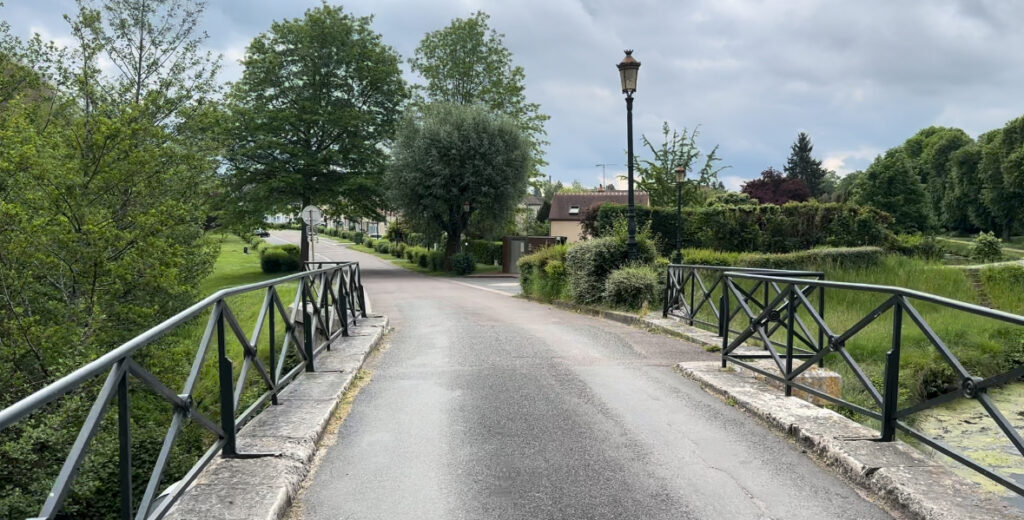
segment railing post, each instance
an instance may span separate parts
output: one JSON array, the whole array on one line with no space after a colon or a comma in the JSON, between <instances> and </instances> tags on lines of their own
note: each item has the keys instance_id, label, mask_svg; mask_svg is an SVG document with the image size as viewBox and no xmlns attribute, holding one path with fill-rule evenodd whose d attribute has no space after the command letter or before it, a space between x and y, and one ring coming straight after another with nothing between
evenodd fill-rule
<instances>
[{"instance_id":1,"label":"railing post","mask_svg":"<svg viewBox=\"0 0 1024 520\"><path fill-rule=\"evenodd\" d=\"M119 462L120 506L120 519L125 520L131 520L133 504L132 493L132 476L130 425L130 406L128 386L128 373L126 369L121 376L117 386L118 412Z\"/></svg>"},{"instance_id":2,"label":"railing post","mask_svg":"<svg viewBox=\"0 0 1024 520\"><path fill-rule=\"evenodd\" d=\"M690 279L689 308L687 314L689 318L688 323L690 326L694 326L694 301L695 283L695 279L697 275L697 271L694 267L692 270L691 268Z\"/></svg>"},{"instance_id":3,"label":"railing post","mask_svg":"<svg viewBox=\"0 0 1024 520\"><path fill-rule=\"evenodd\" d=\"M331 287L333 283L333 275L330 276L326 273L321 273L321 288L322 292L321 297L321 304L319 310L325 317L325 334L328 339L326 347L327 352L331 350L331 343L330 339L332 334L331 329L331 308L332 304L330 303Z\"/></svg>"},{"instance_id":4,"label":"railing post","mask_svg":"<svg viewBox=\"0 0 1024 520\"><path fill-rule=\"evenodd\" d=\"M792 372L794 341L794 323L796 308L794 304L794 291L797 290L795 285L790 285L787 296L787 325L786 360L786 378L785 395L788 397L792 395L792 379L789 377Z\"/></svg>"},{"instance_id":5,"label":"railing post","mask_svg":"<svg viewBox=\"0 0 1024 520\"><path fill-rule=\"evenodd\" d=\"M723 277L722 290L722 297L719 308L720 312L719 323L720 334L722 338L722 356L721 363L722 369L727 367L727 352L729 332L729 287L730 281L727 277Z\"/></svg>"},{"instance_id":6,"label":"railing post","mask_svg":"<svg viewBox=\"0 0 1024 520\"><path fill-rule=\"evenodd\" d=\"M348 325L349 319L348 301L350 289L347 286L343 270L339 270L339 275L340 277L338 287L337 300L340 301L340 319L342 330L342 336L347 337L349 336L349 329Z\"/></svg>"},{"instance_id":7,"label":"railing post","mask_svg":"<svg viewBox=\"0 0 1024 520\"><path fill-rule=\"evenodd\" d=\"M300 284L302 292L301 298L303 321L304 350L306 353L306 363L305 372L315 372L313 354L313 325L311 317L308 311L309 295L309 289L308 284Z\"/></svg>"},{"instance_id":8,"label":"railing post","mask_svg":"<svg viewBox=\"0 0 1024 520\"><path fill-rule=\"evenodd\" d=\"M663 301L663 318L667 318L670 306L670 299L672 280L672 268L670 264L666 269L665 286L664 296Z\"/></svg>"},{"instance_id":9,"label":"railing post","mask_svg":"<svg viewBox=\"0 0 1024 520\"><path fill-rule=\"evenodd\" d=\"M273 304L273 300L269 300L270 308L268 309L269 319L269 370L272 386L272 390L271 401L272 405L278 405L278 385L276 365L276 351L275 314L275 310ZM272 288L267 289L272 291Z\"/></svg>"},{"instance_id":10,"label":"railing post","mask_svg":"<svg viewBox=\"0 0 1024 520\"><path fill-rule=\"evenodd\" d=\"M825 321L825 287L819 285L818 290L819 292L818 313L822 320ZM818 346L819 350L825 348L824 341L824 328L820 324L818 327ZM820 358L818 362L819 369L824 367L824 358ZM819 275L818 280L824 280L824 275Z\"/></svg>"},{"instance_id":11,"label":"railing post","mask_svg":"<svg viewBox=\"0 0 1024 520\"><path fill-rule=\"evenodd\" d=\"M233 365L227 356L223 308L225 301L221 300L216 303L218 309L217 316L218 369L221 427L225 437L225 443L222 449L222 457L229 458L237 456L233 390L232 380L233 376Z\"/></svg>"},{"instance_id":12,"label":"railing post","mask_svg":"<svg viewBox=\"0 0 1024 520\"><path fill-rule=\"evenodd\" d=\"M884 379L882 420L881 431L881 441L890 442L895 439L896 427L896 414L898 407L898 391L902 321L903 301L901 297L893 307L892 347L886 356Z\"/></svg>"}]
</instances>

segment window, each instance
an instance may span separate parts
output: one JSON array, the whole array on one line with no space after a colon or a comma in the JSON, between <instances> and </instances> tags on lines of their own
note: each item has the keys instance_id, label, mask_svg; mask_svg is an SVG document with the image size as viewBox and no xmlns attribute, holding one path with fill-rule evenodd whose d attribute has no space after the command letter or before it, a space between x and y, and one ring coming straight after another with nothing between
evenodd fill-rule
<instances>
[{"instance_id":1,"label":"window","mask_svg":"<svg viewBox=\"0 0 1024 520\"><path fill-rule=\"evenodd\" d=\"M569 214L572 215L578 215L580 212L580 206L576 205L572 205L569 209Z\"/></svg>"}]
</instances>

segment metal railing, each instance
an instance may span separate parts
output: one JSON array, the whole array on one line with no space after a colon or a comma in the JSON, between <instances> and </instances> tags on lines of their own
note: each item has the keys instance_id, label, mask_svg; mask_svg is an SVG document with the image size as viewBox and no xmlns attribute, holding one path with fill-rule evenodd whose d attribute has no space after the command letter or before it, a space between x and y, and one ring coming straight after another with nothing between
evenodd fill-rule
<instances>
[{"instance_id":1,"label":"metal railing","mask_svg":"<svg viewBox=\"0 0 1024 520\"><path fill-rule=\"evenodd\" d=\"M329 348L336 337L348 335L349 327L366 314L359 265L352 261L263 282L221 290L0 412L0 431L7 429L52 402L81 390L81 386L105 374L105 379L37 517L54 519L60 512L110 404L116 399L119 460L120 519L161 519L189 485L218 453L228 458L260 456L237 452L236 433L269 404L278 405L278 393L302 371L314 372L316 356ZM134 507L132 478L130 377L173 407L170 423L138 507ZM181 393L171 389L132 357L143 354L140 350L208 311L209 316ZM184 476L161 492L161 486L176 440L188 420L218 438ZM219 418L215 420L198 410L195 391L211 344L216 345ZM246 335L226 298L262 290L266 290L251 337ZM267 389L242 411L237 410L252 368ZM235 383L227 345L229 334L239 342L244 359ZM297 286L291 312L287 311L278 293L279 286L296 282ZM268 327L268 367L261 362L258 350L264 325ZM278 317L284 327L284 339L279 349L276 344ZM300 336L298 322L302 323Z\"/></svg>"},{"instance_id":2,"label":"metal railing","mask_svg":"<svg viewBox=\"0 0 1024 520\"><path fill-rule=\"evenodd\" d=\"M1024 317L930 294L897 287L838 282L730 270L721 274L726 293L721 300L722 367L731 362L783 384L787 396L795 388L880 422L880 441L891 442L899 431L1019 494L1024 495L1024 487L974 460L943 442L913 428L907 421L910 416L959 399L976 400L1020 455L1024 456L1024 439L1000 411L988 393L989 389L1019 380L1024 374L1024 363L1002 373L983 378L971 372L927 322L914 303L951 310L964 318L983 318L1024 328ZM959 388L901 408L899 390L901 349L905 335L921 334L926 341L922 344L934 350L955 375ZM869 405L862 406L799 382L798 377L830 355L839 358L869 397ZM821 295L826 288L832 296L841 291L853 291L863 295L870 293L887 296L884 301L862 316L853 324L838 332L830 325L821 308L815 308L808 296L815 290ZM847 349L847 343L889 312L893 316L888 335L890 349L886 355L880 390ZM751 338L759 341L773 362L767 369L748 361L749 356L740 353L740 347ZM805 350L797 347L795 342L808 333L798 320L802 312L826 338ZM744 288L744 284L772 285L775 295L760 306L749 305L751 289ZM745 323L736 336L730 336L732 320ZM773 339L776 331L785 336L784 342ZM732 305L737 305L738 313L729 312ZM904 316L914 325L908 329Z\"/></svg>"},{"instance_id":3,"label":"metal railing","mask_svg":"<svg viewBox=\"0 0 1024 520\"><path fill-rule=\"evenodd\" d=\"M809 278L823 280L825 276L823 272L817 271L786 270L686 264L670 264L667 269L663 309L663 317L673 316L685 321L690 325L700 325L715 331L721 336L723 324L732 322L740 309L732 310L727 321L722 319L722 299L724 295L723 274L727 272L739 272L772 276L785 276L797 278ZM744 302L755 307L763 308L772 296L778 294L779 288L766 280L757 283L744 294ZM801 320L799 324L804 328L804 338L808 344L816 349L823 339L822 332L818 331L816 344ZM825 298L824 290L819 290L818 295L818 312L824 314ZM739 329L731 331L738 334Z\"/></svg>"}]
</instances>

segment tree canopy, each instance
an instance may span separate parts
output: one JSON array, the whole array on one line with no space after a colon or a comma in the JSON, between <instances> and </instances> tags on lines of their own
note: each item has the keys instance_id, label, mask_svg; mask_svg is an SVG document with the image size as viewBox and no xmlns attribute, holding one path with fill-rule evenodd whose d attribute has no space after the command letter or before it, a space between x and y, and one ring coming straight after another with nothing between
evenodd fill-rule
<instances>
[{"instance_id":1,"label":"tree canopy","mask_svg":"<svg viewBox=\"0 0 1024 520\"><path fill-rule=\"evenodd\" d=\"M421 41L409 63L413 71L421 75L426 82L418 88L425 101L466 105L479 104L511 118L530 140L532 161L531 178L540 178L540 168L547 164L544 160L544 147L548 144L544 124L550 116L540 113L540 104L528 102L525 95L526 74L522 66L514 64L512 54L504 44L504 36L488 26L489 16L480 10L465 18L456 18L447 27L427 34Z\"/></svg>"},{"instance_id":2,"label":"tree canopy","mask_svg":"<svg viewBox=\"0 0 1024 520\"><path fill-rule=\"evenodd\" d=\"M759 178L748 181L741 187L741 192L763 204L773 204L780 205L790 202L800 202L808 200L811 196L810 191L801 179L785 177L780 171L770 167L761 172Z\"/></svg>"},{"instance_id":3,"label":"tree canopy","mask_svg":"<svg viewBox=\"0 0 1024 520\"><path fill-rule=\"evenodd\" d=\"M229 123L227 127L227 180L234 198L232 205L246 215L259 218L273 211L290 213L309 204L321 205L328 213L374 217L383 206L381 183L387 157L383 146L389 143L400 120L400 107L407 97L407 89L400 72L398 55L371 28L371 17L357 17L327 4L307 10L304 17L274 22L270 30L256 37L247 48L242 77L232 88L228 97Z\"/></svg>"},{"instance_id":4,"label":"tree canopy","mask_svg":"<svg viewBox=\"0 0 1024 520\"><path fill-rule=\"evenodd\" d=\"M722 160L717 156L718 146L715 146L705 155L697 145L696 140L699 135L699 126L690 131L685 128L679 131L670 128L668 122L664 122L662 128L662 139L657 148L644 134L641 139L642 145L651 154L651 159L645 159L636 154L635 159L636 183L639 189L648 193L653 206L674 206L676 202L676 185L675 168L680 165L687 170L687 177L684 181L682 198L685 205L702 205L706 202L708 188L720 187L717 174L727 167L716 166Z\"/></svg>"},{"instance_id":5,"label":"tree canopy","mask_svg":"<svg viewBox=\"0 0 1024 520\"><path fill-rule=\"evenodd\" d=\"M933 231L936 225L929 205L927 195L918 175L914 171L911 162L902 149L892 149L877 158L868 168L860 180L862 184L854 202L871 206L889 213L893 218L893 229L900 232L912 233Z\"/></svg>"},{"instance_id":6,"label":"tree canopy","mask_svg":"<svg viewBox=\"0 0 1024 520\"><path fill-rule=\"evenodd\" d=\"M529 141L515 121L481 106L434 103L407 115L398 133L393 150L393 159L386 179L392 202L415 229L428 234L447 233L446 259L460 250L461 238L472 218L503 220L514 210L526 189L530 164Z\"/></svg>"}]
</instances>

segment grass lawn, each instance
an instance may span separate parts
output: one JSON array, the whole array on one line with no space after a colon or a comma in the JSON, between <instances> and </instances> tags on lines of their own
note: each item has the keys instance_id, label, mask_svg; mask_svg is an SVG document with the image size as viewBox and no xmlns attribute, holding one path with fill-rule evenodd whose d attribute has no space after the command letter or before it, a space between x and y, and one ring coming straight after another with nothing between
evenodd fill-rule
<instances>
[{"instance_id":1,"label":"grass lawn","mask_svg":"<svg viewBox=\"0 0 1024 520\"><path fill-rule=\"evenodd\" d=\"M953 253L962 256L969 257L973 246L973 241L968 238L944 237L938 237L941 244ZM1024 258L1024 244L1012 241L1010 242L1004 242L1002 249L1004 260L1018 260Z\"/></svg>"},{"instance_id":2,"label":"grass lawn","mask_svg":"<svg viewBox=\"0 0 1024 520\"><path fill-rule=\"evenodd\" d=\"M402 258L397 258L389 254L381 253L362 245L356 245L352 244L350 249L372 255L382 259L387 260L400 267L433 276L444 276L449 277L456 276L453 272L434 271ZM482 264L478 263L473 274L490 273L497 273L501 272L501 266L495 265Z\"/></svg>"}]
</instances>

